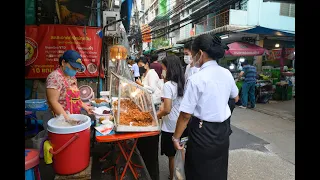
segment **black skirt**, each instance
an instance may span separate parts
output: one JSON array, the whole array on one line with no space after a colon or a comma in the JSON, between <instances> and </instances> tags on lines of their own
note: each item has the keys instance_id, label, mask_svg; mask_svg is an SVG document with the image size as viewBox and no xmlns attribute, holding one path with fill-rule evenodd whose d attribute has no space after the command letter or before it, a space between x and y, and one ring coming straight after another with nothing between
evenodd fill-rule
<instances>
[{"instance_id":1,"label":"black skirt","mask_svg":"<svg viewBox=\"0 0 320 180\"><path fill-rule=\"evenodd\" d=\"M229 139L232 132L230 125L230 118L221 123L214 123L203 121L201 129L199 126L200 120L193 116L191 122L188 124L189 128L185 164L185 172L187 180L227 180L228 168Z\"/></svg>"}]
</instances>

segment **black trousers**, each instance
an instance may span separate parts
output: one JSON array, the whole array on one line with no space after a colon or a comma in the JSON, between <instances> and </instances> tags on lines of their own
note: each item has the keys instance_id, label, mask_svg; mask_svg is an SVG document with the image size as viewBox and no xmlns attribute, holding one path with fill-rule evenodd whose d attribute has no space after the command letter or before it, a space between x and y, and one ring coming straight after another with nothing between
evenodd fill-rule
<instances>
[{"instance_id":1,"label":"black trousers","mask_svg":"<svg viewBox=\"0 0 320 180\"><path fill-rule=\"evenodd\" d=\"M154 136L139 138L139 139L137 143L137 146L141 155L142 159L143 159L149 174L152 180L159 180L159 162L158 155L159 147L159 135L155 136Z\"/></svg>"},{"instance_id":2,"label":"black trousers","mask_svg":"<svg viewBox=\"0 0 320 180\"><path fill-rule=\"evenodd\" d=\"M235 103L236 105L235 100L236 99L232 99L230 98L228 102L229 107L231 111L231 115L232 114L235 107Z\"/></svg>"},{"instance_id":3,"label":"black trousers","mask_svg":"<svg viewBox=\"0 0 320 180\"><path fill-rule=\"evenodd\" d=\"M201 129L199 126L200 119L193 117L188 126L189 129L187 146L185 164L185 172L187 180L227 180L228 168L229 143L229 137L232 133L230 125L230 118L221 123L214 123L203 121Z\"/></svg>"}]
</instances>

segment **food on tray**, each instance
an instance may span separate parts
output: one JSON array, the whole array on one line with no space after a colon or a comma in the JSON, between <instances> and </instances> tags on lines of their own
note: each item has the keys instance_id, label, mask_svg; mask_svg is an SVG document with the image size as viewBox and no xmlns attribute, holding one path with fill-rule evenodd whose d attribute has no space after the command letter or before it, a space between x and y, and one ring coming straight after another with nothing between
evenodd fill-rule
<instances>
[{"instance_id":1,"label":"food on tray","mask_svg":"<svg viewBox=\"0 0 320 180\"><path fill-rule=\"evenodd\" d=\"M98 104L103 103L101 102L106 102L106 100L102 99L94 99L94 102Z\"/></svg>"},{"instance_id":2,"label":"food on tray","mask_svg":"<svg viewBox=\"0 0 320 180\"><path fill-rule=\"evenodd\" d=\"M153 124L153 118L150 112L142 112L134 102L128 99L122 99L121 102L120 119L120 123L118 123L122 125L135 126L152 126ZM115 101L113 104L114 110L115 108L114 113L117 114L117 112L116 108L117 108L118 101Z\"/></svg>"}]
</instances>

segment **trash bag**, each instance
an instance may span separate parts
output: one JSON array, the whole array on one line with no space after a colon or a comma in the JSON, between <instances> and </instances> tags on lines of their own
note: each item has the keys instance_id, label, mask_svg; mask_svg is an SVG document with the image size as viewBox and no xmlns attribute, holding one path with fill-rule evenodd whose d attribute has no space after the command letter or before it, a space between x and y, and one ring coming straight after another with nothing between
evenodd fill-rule
<instances>
[{"instance_id":1,"label":"trash bag","mask_svg":"<svg viewBox=\"0 0 320 180\"><path fill-rule=\"evenodd\" d=\"M174 171L173 180L184 180L186 179L185 174L184 168L185 162L185 149L181 149L183 150L177 150L175 155L174 162L174 167L175 165Z\"/></svg>"}]
</instances>

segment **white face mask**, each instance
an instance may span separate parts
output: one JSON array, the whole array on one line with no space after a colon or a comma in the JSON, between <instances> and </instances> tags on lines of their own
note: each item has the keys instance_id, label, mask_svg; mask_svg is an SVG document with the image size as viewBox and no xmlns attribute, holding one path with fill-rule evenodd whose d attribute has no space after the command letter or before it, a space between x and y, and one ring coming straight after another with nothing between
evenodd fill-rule
<instances>
[{"instance_id":1,"label":"white face mask","mask_svg":"<svg viewBox=\"0 0 320 180\"><path fill-rule=\"evenodd\" d=\"M191 56L187 55L184 55L184 61L186 64L190 64L192 61Z\"/></svg>"}]
</instances>

